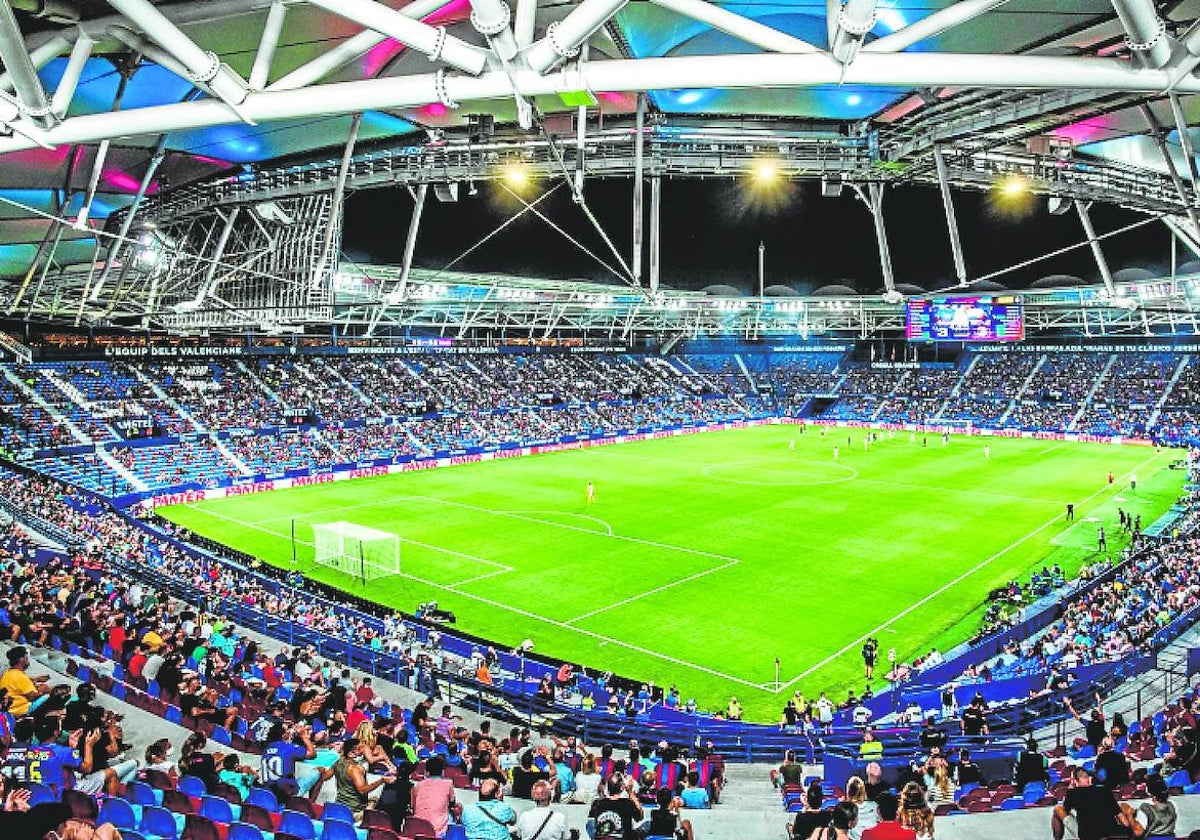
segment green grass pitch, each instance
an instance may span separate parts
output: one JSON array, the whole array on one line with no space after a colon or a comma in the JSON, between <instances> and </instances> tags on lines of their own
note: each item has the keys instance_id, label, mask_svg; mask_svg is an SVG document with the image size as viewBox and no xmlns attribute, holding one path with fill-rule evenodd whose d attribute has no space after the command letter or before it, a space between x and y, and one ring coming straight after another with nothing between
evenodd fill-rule
<instances>
[{"instance_id":1,"label":"green grass pitch","mask_svg":"<svg viewBox=\"0 0 1200 840\"><path fill-rule=\"evenodd\" d=\"M973 634L989 590L1044 563L1058 562L1070 573L1096 558L1096 526L1105 525L1111 555L1125 545L1116 523L1118 506L1139 515L1146 526L1171 505L1181 490L1183 472L1165 469L1180 453L1146 447L954 436L945 447L939 437L898 433L864 450L864 430L767 426L684 436L322 485L161 509L168 519L285 568L292 564L291 521L296 519L302 570L319 579L405 610L432 598L457 614L460 628L510 647L530 637L539 652L679 688L706 708L719 709L736 693L751 719L774 721L791 692L862 690L860 640L871 633L907 660L936 645L943 651ZM364 585L311 563L311 523L343 520L401 535L403 574ZM1074 525L1063 521L1066 502L1077 505ZM584 487L594 481L597 501L587 505ZM775 687L774 657L781 659L780 688ZM1128 485L1131 472L1140 478L1135 492Z\"/></svg>"}]
</instances>

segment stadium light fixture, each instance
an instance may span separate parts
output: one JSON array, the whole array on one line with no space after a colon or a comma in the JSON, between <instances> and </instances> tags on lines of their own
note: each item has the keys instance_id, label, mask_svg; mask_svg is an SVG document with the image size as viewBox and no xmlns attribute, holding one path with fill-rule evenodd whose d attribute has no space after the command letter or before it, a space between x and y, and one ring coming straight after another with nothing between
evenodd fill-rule
<instances>
[{"instance_id":1,"label":"stadium light fixture","mask_svg":"<svg viewBox=\"0 0 1200 840\"><path fill-rule=\"evenodd\" d=\"M779 162L772 158L760 158L753 163L752 170L752 174L756 183L762 185L767 185L777 183L781 177L781 168Z\"/></svg>"},{"instance_id":2,"label":"stadium light fixture","mask_svg":"<svg viewBox=\"0 0 1200 840\"><path fill-rule=\"evenodd\" d=\"M1002 177L999 183L999 188L1002 195L1009 198L1016 198L1024 195L1029 191L1030 187L1028 182L1025 177L1018 173L1011 173Z\"/></svg>"},{"instance_id":3,"label":"stadium light fixture","mask_svg":"<svg viewBox=\"0 0 1200 840\"><path fill-rule=\"evenodd\" d=\"M522 189L530 183L531 177L529 170L524 164L514 162L506 165L503 170L503 177L506 183L512 188L516 190Z\"/></svg>"}]
</instances>

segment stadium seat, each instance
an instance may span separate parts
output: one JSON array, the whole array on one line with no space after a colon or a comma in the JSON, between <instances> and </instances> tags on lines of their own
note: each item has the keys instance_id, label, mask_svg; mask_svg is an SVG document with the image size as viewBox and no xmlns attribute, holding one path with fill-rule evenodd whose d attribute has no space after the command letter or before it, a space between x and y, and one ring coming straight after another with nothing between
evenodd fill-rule
<instances>
[{"instance_id":1,"label":"stadium seat","mask_svg":"<svg viewBox=\"0 0 1200 840\"><path fill-rule=\"evenodd\" d=\"M179 790L173 789L162 791L163 797L162 806L175 813L182 814L187 814L196 813L196 807L195 803L191 797Z\"/></svg>"},{"instance_id":2,"label":"stadium seat","mask_svg":"<svg viewBox=\"0 0 1200 840\"><path fill-rule=\"evenodd\" d=\"M426 820L410 816L405 819L399 834L405 837L436 837L436 832L432 825Z\"/></svg>"},{"instance_id":3,"label":"stadium seat","mask_svg":"<svg viewBox=\"0 0 1200 840\"><path fill-rule=\"evenodd\" d=\"M107 798L101 806L96 820L100 823L110 822L120 830L129 829L134 829L138 827L138 819L131 804L123 799L115 798Z\"/></svg>"},{"instance_id":4,"label":"stadium seat","mask_svg":"<svg viewBox=\"0 0 1200 840\"><path fill-rule=\"evenodd\" d=\"M197 777L191 776L182 776L178 781L177 786L178 790L192 797L200 798L208 793L207 788L203 780Z\"/></svg>"},{"instance_id":5,"label":"stadium seat","mask_svg":"<svg viewBox=\"0 0 1200 840\"><path fill-rule=\"evenodd\" d=\"M180 826L176 818L185 819L182 815L176 815L166 809L156 806L147 806L143 808L142 817L139 829L149 837L161 838L159 840L177 840L181 833Z\"/></svg>"},{"instance_id":6,"label":"stadium seat","mask_svg":"<svg viewBox=\"0 0 1200 840\"><path fill-rule=\"evenodd\" d=\"M126 785L125 798L134 804L143 806L150 805L162 805L162 792L154 789L142 782L132 781Z\"/></svg>"},{"instance_id":7,"label":"stadium seat","mask_svg":"<svg viewBox=\"0 0 1200 840\"><path fill-rule=\"evenodd\" d=\"M361 839L358 831L353 824L337 820L325 820L323 824L323 829L321 835L321 840L366 840L368 830L361 830ZM449 831L445 837L449 838Z\"/></svg>"},{"instance_id":8,"label":"stadium seat","mask_svg":"<svg viewBox=\"0 0 1200 840\"><path fill-rule=\"evenodd\" d=\"M232 806L228 801L218 796L207 795L201 798L199 814L215 822L224 823L231 823L237 819Z\"/></svg>"},{"instance_id":9,"label":"stadium seat","mask_svg":"<svg viewBox=\"0 0 1200 840\"><path fill-rule=\"evenodd\" d=\"M252 787L246 803L258 806L267 810L273 813L279 813L282 809L274 793L266 788Z\"/></svg>"},{"instance_id":10,"label":"stadium seat","mask_svg":"<svg viewBox=\"0 0 1200 840\"><path fill-rule=\"evenodd\" d=\"M326 803L321 817L325 821L335 820L353 825L355 821L353 813L347 806L337 802Z\"/></svg>"},{"instance_id":11,"label":"stadium seat","mask_svg":"<svg viewBox=\"0 0 1200 840\"><path fill-rule=\"evenodd\" d=\"M230 825L228 834L226 840L266 840L264 833L256 826L242 822L235 822Z\"/></svg>"},{"instance_id":12,"label":"stadium seat","mask_svg":"<svg viewBox=\"0 0 1200 840\"><path fill-rule=\"evenodd\" d=\"M387 812L375 809L368 808L364 812L361 826L368 829L375 828L382 828L391 831L395 831L395 826L391 816Z\"/></svg>"},{"instance_id":13,"label":"stadium seat","mask_svg":"<svg viewBox=\"0 0 1200 840\"><path fill-rule=\"evenodd\" d=\"M285 810L282 814L279 827L280 831L293 835L303 840L316 840L317 832L312 819L306 815L295 811Z\"/></svg>"}]
</instances>

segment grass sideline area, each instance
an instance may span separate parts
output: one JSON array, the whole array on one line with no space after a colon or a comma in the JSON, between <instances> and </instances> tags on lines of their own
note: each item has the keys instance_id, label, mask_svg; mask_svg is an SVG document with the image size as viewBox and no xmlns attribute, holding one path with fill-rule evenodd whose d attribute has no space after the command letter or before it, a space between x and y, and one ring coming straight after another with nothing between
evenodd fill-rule
<instances>
[{"instance_id":1,"label":"grass sideline area","mask_svg":"<svg viewBox=\"0 0 1200 840\"><path fill-rule=\"evenodd\" d=\"M529 636L538 652L665 685L675 684L704 708L720 710L735 693L750 720L774 722L794 689L841 699L848 688L863 689L860 641L870 633L906 661L936 645L943 651L973 635L991 589L1056 561L1070 574L1096 558L1097 527L1103 523L1114 558L1126 542L1118 527L1119 506L1151 524L1181 493L1185 472L1166 468L1183 453L1146 447L984 437L894 434L864 448L865 430L777 425L706 433L320 485L159 509L170 520L281 567L292 566L291 520L295 519L302 572L405 611L430 598L456 613L461 629L511 647ZM348 521L402 536L402 574L366 584L312 562L312 523ZM1075 503L1075 523L1065 522L1065 503ZM584 489L594 481L596 501L588 505ZM780 686L775 687L774 658L781 659Z\"/></svg>"}]
</instances>

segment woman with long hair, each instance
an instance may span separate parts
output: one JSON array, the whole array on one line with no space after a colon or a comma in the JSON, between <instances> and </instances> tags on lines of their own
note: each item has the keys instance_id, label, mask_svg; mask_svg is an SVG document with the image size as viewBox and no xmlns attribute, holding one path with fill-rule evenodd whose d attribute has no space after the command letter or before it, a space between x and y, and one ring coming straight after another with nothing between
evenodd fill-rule
<instances>
[{"instance_id":1,"label":"woman with long hair","mask_svg":"<svg viewBox=\"0 0 1200 840\"><path fill-rule=\"evenodd\" d=\"M932 777L932 782L927 792L927 803L931 810L946 804L954 804L957 791L946 764L939 764L933 768Z\"/></svg>"},{"instance_id":2,"label":"woman with long hair","mask_svg":"<svg viewBox=\"0 0 1200 840\"><path fill-rule=\"evenodd\" d=\"M927 804L924 793L916 782L909 782L904 788L901 795L901 808L899 816L899 821L901 825L915 831L918 840L933 840L934 834L934 814Z\"/></svg>"},{"instance_id":3,"label":"woman with long hair","mask_svg":"<svg viewBox=\"0 0 1200 840\"><path fill-rule=\"evenodd\" d=\"M857 808L857 824L851 832L852 840L858 840L862 832L877 825L878 819L875 803L868 798L865 782L859 776L852 776L847 781L845 789L846 793L844 800L855 804Z\"/></svg>"},{"instance_id":4,"label":"woman with long hair","mask_svg":"<svg viewBox=\"0 0 1200 840\"><path fill-rule=\"evenodd\" d=\"M366 761L370 772L377 775L384 775L396 772L396 768L386 751L377 741L377 735L373 723L369 720L361 722L354 733L353 737L357 738L361 746L362 754Z\"/></svg>"}]
</instances>

